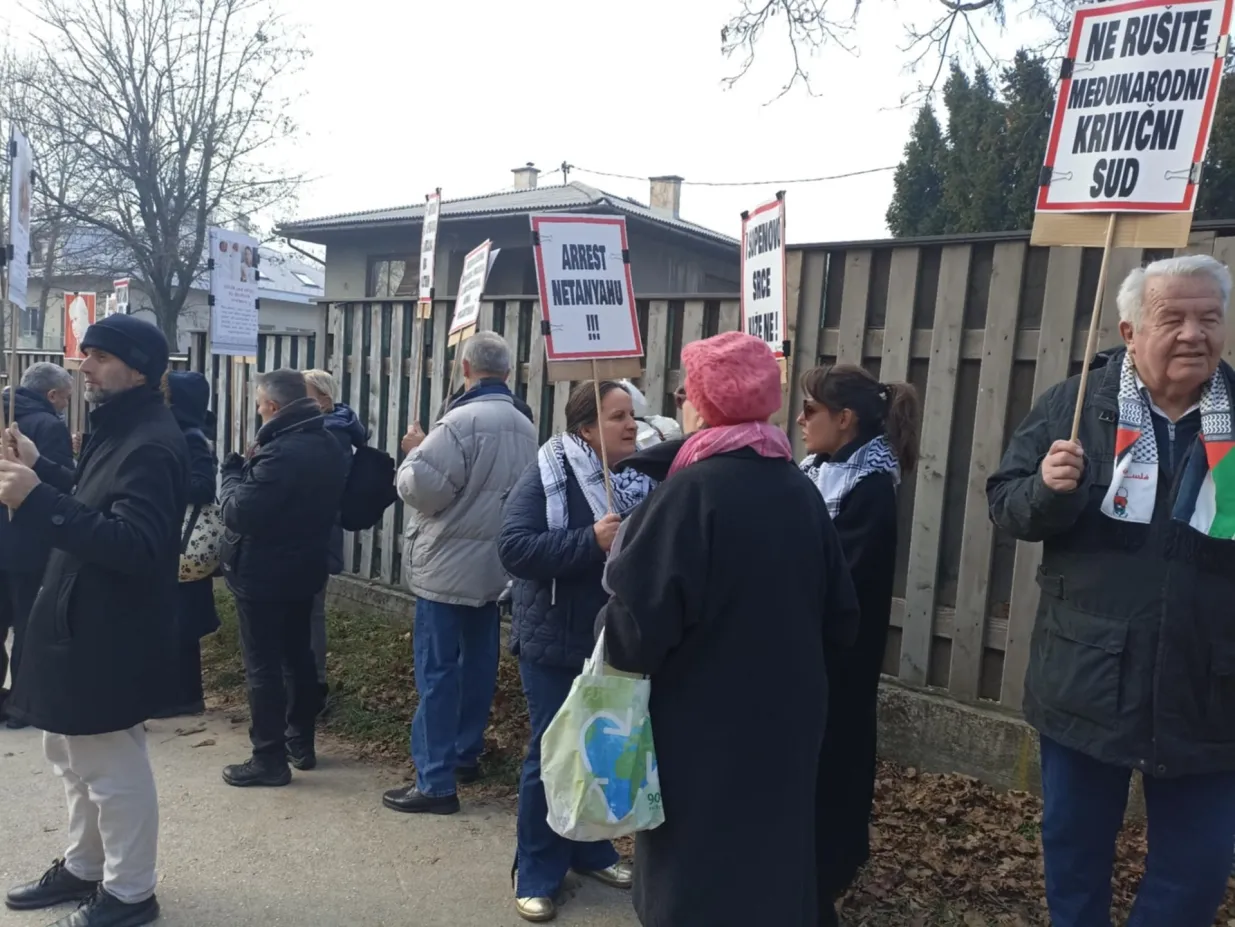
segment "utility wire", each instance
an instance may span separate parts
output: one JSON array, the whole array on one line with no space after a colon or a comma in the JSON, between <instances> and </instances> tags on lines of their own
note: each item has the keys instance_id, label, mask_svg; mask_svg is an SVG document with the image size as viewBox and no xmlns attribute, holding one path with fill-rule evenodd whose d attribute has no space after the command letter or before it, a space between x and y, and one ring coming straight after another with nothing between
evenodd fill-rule
<instances>
[{"instance_id":1,"label":"utility wire","mask_svg":"<svg viewBox=\"0 0 1235 927\"><path fill-rule=\"evenodd\" d=\"M838 180L896 170L896 165L866 169L838 174L806 178L788 179L776 179L752 181L728 181L722 182L682 180L683 185L710 187L735 187L806 184ZM574 165L566 165L566 170L610 178L646 182L650 178L611 172L600 171Z\"/></svg>"}]
</instances>

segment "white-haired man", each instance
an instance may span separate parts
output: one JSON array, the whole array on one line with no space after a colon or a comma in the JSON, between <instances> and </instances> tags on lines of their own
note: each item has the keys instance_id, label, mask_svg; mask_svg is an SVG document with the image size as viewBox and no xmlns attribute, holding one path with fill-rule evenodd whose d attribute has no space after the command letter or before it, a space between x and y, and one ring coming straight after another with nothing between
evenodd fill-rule
<instances>
[{"instance_id":1,"label":"white-haired man","mask_svg":"<svg viewBox=\"0 0 1235 927\"><path fill-rule=\"evenodd\" d=\"M467 389L450 406L426 438L414 424L402 444L408 454L398 470L397 485L401 498L416 511L407 528L404 555L404 581L417 598L413 639L415 674L420 701L411 728L411 752L417 771L416 784L384 794L385 806L400 812L450 814L459 810L455 783L475 780L496 681L500 646L498 600L507 582L497 551L503 497L537 457L537 434L532 422L518 409L506 381L512 367L510 350L503 337L491 332L474 334L463 346L462 369Z\"/></svg>"},{"instance_id":2,"label":"white-haired man","mask_svg":"<svg viewBox=\"0 0 1235 927\"><path fill-rule=\"evenodd\" d=\"M1042 825L1048 905L1054 927L1109 927L1115 840L1123 819L1131 769L1143 776L1150 842L1146 871L1128 927L1210 927L1227 888L1235 823L1235 473L1231 408L1235 371L1221 360L1232 281L1228 269L1210 256L1165 259L1130 273L1117 294L1124 347L1100 354L1091 364L1077 444L1068 440L1080 381L1076 376L1046 391L1018 429L987 488L993 521L1021 541L1042 542L1041 597L1032 638L1024 706L1026 717L1041 735L1044 812Z\"/></svg>"}]
</instances>

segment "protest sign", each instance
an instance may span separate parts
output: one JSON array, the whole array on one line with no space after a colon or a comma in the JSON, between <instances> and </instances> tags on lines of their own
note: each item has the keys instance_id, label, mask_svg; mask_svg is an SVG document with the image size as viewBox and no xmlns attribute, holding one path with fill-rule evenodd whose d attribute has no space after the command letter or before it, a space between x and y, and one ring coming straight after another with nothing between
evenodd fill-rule
<instances>
[{"instance_id":1,"label":"protest sign","mask_svg":"<svg viewBox=\"0 0 1235 927\"><path fill-rule=\"evenodd\" d=\"M422 318L426 307L431 311L431 306L434 295L435 277L435 253L441 201L440 187L435 192L426 196L420 252L419 293L419 301Z\"/></svg>"},{"instance_id":2,"label":"protest sign","mask_svg":"<svg viewBox=\"0 0 1235 927\"><path fill-rule=\"evenodd\" d=\"M582 379L593 366L592 362L604 362L601 376L639 376L643 351L636 310L624 217L605 216L533 215L531 221L545 345L551 379Z\"/></svg>"},{"instance_id":3,"label":"protest sign","mask_svg":"<svg viewBox=\"0 0 1235 927\"><path fill-rule=\"evenodd\" d=\"M8 298L19 310L27 306L28 279L33 188L33 156L28 140L13 128L9 147L11 179L9 213Z\"/></svg>"},{"instance_id":4,"label":"protest sign","mask_svg":"<svg viewBox=\"0 0 1235 927\"><path fill-rule=\"evenodd\" d=\"M784 193L780 192L776 199L742 215L741 272L741 330L764 341L778 359L784 358L785 327L787 291Z\"/></svg>"},{"instance_id":5,"label":"protest sign","mask_svg":"<svg viewBox=\"0 0 1235 927\"><path fill-rule=\"evenodd\" d=\"M129 314L130 304L130 278L126 278L117 280L113 283L115 304L114 311L118 314Z\"/></svg>"},{"instance_id":6,"label":"protest sign","mask_svg":"<svg viewBox=\"0 0 1235 927\"><path fill-rule=\"evenodd\" d=\"M1094 354L1111 253L1114 247L1182 247L1187 243L1219 86L1228 49L1232 0L1133 0L1121 3L1082 4L1074 14L1043 166L1031 243L1035 245L1102 246L1103 251L1086 345L1086 360ZM1089 366L1083 366L1070 439L1077 440Z\"/></svg>"},{"instance_id":7,"label":"protest sign","mask_svg":"<svg viewBox=\"0 0 1235 927\"><path fill-rule=\"evenodd\" d=\"M455 312L449 331L448 344L455 344L469 336L477 325L482 297L490 266L491 240L486 240L467 254L465 258L456 297Z\"/></svg>"},{"instance_id":8,"label":"protest sign","mask_svg":"<svg viewBox=\"0 0 1235 927\"><path fill-rule=\"evenodd\" d=\"M211 346L212 354L231 356L256 356L258 347L258 278L259 247L256 239L242 233L220 228L211 228L209 232L209 291Z\"/></svg>"},{"instance_id":9,"label":"protest sign","mask_svg":"<svg viewBox=\"0 0 1235 927\"><path fill-rule=\"evenodd\" d=\"M86 357L79 346L87 330L96 320L97 296L92 291L81 293L65 293L64 298L64 357L66 361L82 361Z\"/></svg>"}]
</instances>

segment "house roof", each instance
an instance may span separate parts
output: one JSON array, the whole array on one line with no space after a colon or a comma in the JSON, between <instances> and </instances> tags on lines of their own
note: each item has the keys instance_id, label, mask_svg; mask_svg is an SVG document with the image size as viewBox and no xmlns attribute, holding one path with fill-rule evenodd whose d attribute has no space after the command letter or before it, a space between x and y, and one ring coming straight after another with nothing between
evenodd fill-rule
<instances>
[{"instance_id":1,"label":"house roof","mask_svg":"<svg viewBox=\"0 0 1235 927\"><path fill-rule=\"evenodd\" d=\"M579 182L506 191L442 201L441 216L445 220L559 211L587 211L600 207L655 224L720 245L738 247L738 240L706 227L667 215L633 199L609 193ZM413 205L378 210L348 213L290 222L280 227L278 233L287 237L311 240L323 234L354 230L377 225L421 222L424 215L424 203Z\"/></svg>"},{"instance_id":2,"label":"house roof","mask_svg":"<svg viewBox=\"0 0 1235 927\"><path fill-rule=\"evenodd\" d=\"M132 273L131 263L122 246L98 229L86 227L72 230L58 247L59 278L91 276L120 278ZM259 250L260 279L257 287L264 298L307 304L322 296L324 289L324 267L302 259L292 254L262 246ZM193 286L196 290L208 290L207 273L203 270L195 279Z\"/></svg>"}]
</instances>

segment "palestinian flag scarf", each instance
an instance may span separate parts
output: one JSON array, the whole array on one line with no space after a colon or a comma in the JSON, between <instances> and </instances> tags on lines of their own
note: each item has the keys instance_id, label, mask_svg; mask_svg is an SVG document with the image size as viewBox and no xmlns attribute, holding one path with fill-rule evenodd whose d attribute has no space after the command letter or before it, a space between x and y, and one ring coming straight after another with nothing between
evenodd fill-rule
<instances>
[{"instance_id":1,"label":"palestinian flag scarf","mask_svg":"<svg viewBox=\"0 0 1235 927\"><path fill-rule=\"evenodd\" d=\"M1220 366L1201 390L1201 435L1184 462L1172 518L1188 523L1193 529L1209 537L1235 540L1235 438L1232 434L1232 414L1226 381ZM1159 471L1158 450L1149 402L1140 385L1130 356L1124 353L1118 398L1119 416L1116 435L1114 475L1101 508L1108 517L1125 522L1148 523L1153 519Z\"/></svg>"}]
</instances>

